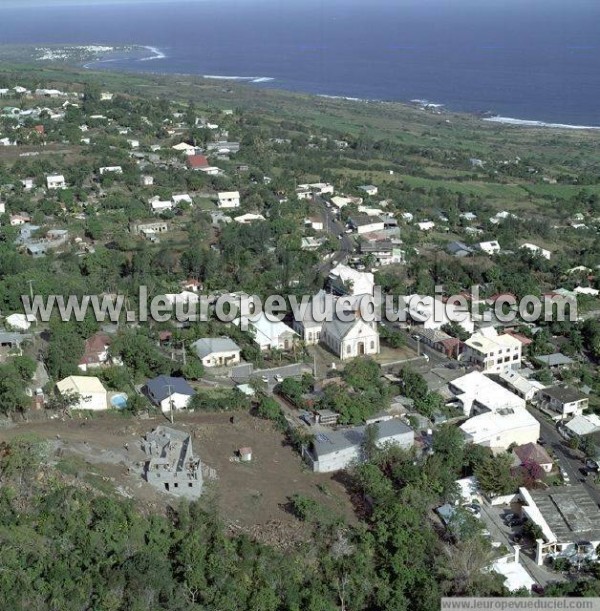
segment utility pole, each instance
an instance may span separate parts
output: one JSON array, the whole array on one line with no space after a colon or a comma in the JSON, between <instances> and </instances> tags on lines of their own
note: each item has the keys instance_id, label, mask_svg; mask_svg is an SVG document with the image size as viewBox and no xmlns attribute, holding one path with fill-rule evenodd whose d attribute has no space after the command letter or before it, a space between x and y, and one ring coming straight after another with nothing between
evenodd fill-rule
<instances>
[{"instance_id":1,"label":"utility pole","mask_svg":"<svg viewBox=\"0 0 600 611\"><path fill-rule=\"evenodd\" d=\"M420 343L421 339L419 335L416 339L417 347L417 355L419 358L421 354L420 349Z\"/></svg>"},{"instance_id":2,"label":"utility pole","mask_svg":"<svg viewBox=\"0 0 600 611\"><path fill-rule=\"evenodd\" d=\"M172 425L174 421L173 403L172 394L172 385L168 383L165 387L167 390L169 399L170 413L170 421Z\"/></svg>"},{"instance_id":3,"label":"utility pole","mask_svg":"<svg viewBox=\"0 0 600 611\"><path fill-rule=\"evenodd\" d=\"M184 368L186 365L186 357L185 342L183 339L181 343L182 344L182 348L183 364Z\"/></svg>"},{"instance_id":4,"label":"utility pole","mask_svg":"<svg viewBox=\"0 0 600 611\"><path fill-rule=\"evenodd\" d=\"M29 281L28 279L30 298L30 307L33 308L34 295L33 288L33 284L34 280L30 279ZM35 319L35 324L37 327L38 322L36 316Z\"/></svg>"}]
</instances>

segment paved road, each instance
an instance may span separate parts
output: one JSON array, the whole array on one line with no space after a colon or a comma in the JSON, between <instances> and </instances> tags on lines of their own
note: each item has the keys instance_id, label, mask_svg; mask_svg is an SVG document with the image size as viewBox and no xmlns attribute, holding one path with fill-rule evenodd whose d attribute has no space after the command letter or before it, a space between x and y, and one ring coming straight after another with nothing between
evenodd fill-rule
<instances>
[{"instance_id":1,"label":"paved road","mask_svg":"<svg viewBox=\"0 0 600 611\"><path fill-rule=\"evenodd\" d=\"M418 342L414 339L408 331L401 329L395 324L382 319L381 324L391 331L401 333L404 337L407 346L422 355L427 355L429 358L429 363L430 367L445 366L455 361L442 353L427 346L422 341Z\"/></svg>"},{"instance_id":2,"label":"paved road","mask_svg":"<svg viewBox=\"0 0 600 611\"><path fill-rule=\"evenodd\" d=\"M585 479L579 470L585 465L576 454L567 445L565 441L558 431L555 424L548 421L546 417L540 411L535 408L530 408L531 413L540 422L541 436L546 442L548 447L553 450L558 460L560 466L564 468L570 479L570 484L582 484L600 508L600 489L591 482L592 475Z\"/></svg>"},{"instance_id":3,"label":"paved road","mask_svg":"<svg viewBox=\"0 0 600 611\"><path fill-rule=\"evenodd\" d=\"M278 382L275 380L275 376L281 376L282 378L295 377L300 377L304 373L312 373L312 367L305 363L298 363L269 369L255 370L250 377L256 379L261 379L264 377L268 379L267 386L269 391L272 391L274 387Z\"/></svg>"},{"instance_id":4,"label":"paved road","mask_svg":"<svg viewBox=\"0 0 600 611\"><path fill-rule=\"evenodd\" d=\"M355 249L355 245L350 235L345 233L346 228L326 205L326 200L318 195L313 198L313 203L318 206L323 215L325 231L331 234L334 239L339 240L338 236L342 234L342 238L339 242L339 248L332 258L325 262L319 265L319 271L327 271L339 263L345 263L350 255Z\"/></svg>"}]
</instances>

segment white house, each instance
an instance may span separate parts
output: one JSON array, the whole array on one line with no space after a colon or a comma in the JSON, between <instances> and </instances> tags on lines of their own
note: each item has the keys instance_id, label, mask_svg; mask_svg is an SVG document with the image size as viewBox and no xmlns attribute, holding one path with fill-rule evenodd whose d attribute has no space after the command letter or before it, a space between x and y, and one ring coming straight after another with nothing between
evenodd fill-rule
<instances>
[{"instance_id":1,"label":"white house","mask_svg":"<svg viewBox=\"0 0 600 611\"><path fill-rule=\"evenodd\" d=\"M155 405L160 407L163 412L168 412L172 409L179 410L187 408L195 392L184 378L161 375L156 378L147 381L144 387L145 393L148 397Z\"/></svg>"},{"instance_id":2,"label":"white house","mask_svg":"<svg viewBox=\"0 0 600 611\"><path fill-rule=\"evenodd\" d=\"M373 274L369 272L361 272L343 264L339 264L330 271L328 279L328 283L332 290L338 294L355 296L360 295L373 295L375 283Z\"/></svg>"},{"instance_id":3,"label":"white house","mask_svg":"<svg viewBox=\"0 0 600 611\"><path fill-rule=\"evenodd\" d=\"M383 231L385 227L384 221L379 217L366 215L367 214L359 214L357 215L353 215L349 220L349 225L359 234L363 234L380 231Z\"/></svg>"},{"instance_id":4,"label":"white house","mask_svg":"<svg viewBox=\"0 0 600 611\"><path fill-rule=\"evenodd\" d=\"M474 363L485 373L497 373L520 368L522 352L522 343L512 335L506 334L499 335L494 327L485 327L465 341L465 349L462 357L464 361Z\"/></svg>"},{"instance_id":5,"label":"white house","mask_svg":"<svg viewBox=\"0 0 600 611\"><path fill-rule=\"evenodd\" d=\"M172 149L186 154L191 155L195 154L196 149L197 148L184 142L183 142L176 145L172 146Z\"/></svg>"},{"instance_id":6,"label":"white house","mask_svg":"<svg viewBox=\"0 0 600 611\"><path fill-rule=\"evenodd\" d=\"M359 463L365 460L363 444L367 427L361 426L333 431L322 432L316 435L310 446L303 447L303 457L315 473L326 473L338 471ZM407 449L411 448L414 443L414 431L408 426L398 419L393 419L371 425L375 428L375 442L378 447L392 445Z\"/></svg>"},{"instance_id":7,"label":"white house","mask_svg":"<svg viewBox=\"0 0 600 611\"><path fill-rule=\"evenodd\" d=\"M108 167L103 167L99 168L99 174L102 175L109 173L122 174L123 172L122 167L120 166L106 166Z\"/></svg>"},{"instance_id":8,"label":"white house","mask_svg":"<svg viewBox=\"0 0 600 611\"><path fill-rule=\"evenodd\" d=\"M303 193L309 192L309 197L313 195L328 195L326 194L334 195L334 186L328 183L319 182L319 183L300 184L297 188L297 195L299 191ZM300 196L299 199L303 199Z\"/></svg>"},{"instance_id":9,"label":"white house","mask_svg":"<svg viewBox=\"0 0 600 611\"><path fill-rule=\"evenodd\" d=\"M324 227L323 220L319 217L308 217L304 221L305 226L309 227L316 231L323 231Z\"/></svg>"},{"instance_id":10,"label":"white house","mask_svg":"<svg viewBox=\"0 0 600 611\"><path fill-rule=\"evenodd\" d=\"M470 417L460 428L467 442L488 447L495 453L505 452L512 444L521 445L529 443L536 443L540 435L540 424L525 408L525 400L512 393L480 372L474 371L450 382L448 388L454 395L453 403L458 403L465 415Z\"/></svg>"},{"instance_id":11,"label":"white house","mask_svg":"<svg viewBox=\"0 0 600 611\"><path fill-rule=\"evenodd\" d=\"M454 396L454 402L459 403L465 416L469 416L480 413L487 412L495 413L505 409L512 409L516 410L525 409L526 404L525 400L511 392L482 373L477 371L473 371L450 382L448 386L450 391Z\"/></svg>"},{"instance_id":12,"label":"white house","mask_svg":"<svg viewBox=\"0 0 600 611\"><path fill-rule=\"evenodd\" d=\"M529 443L536 443L540 435L540 424L525 408L504 408L494 412L488 412L477 415L467 420L460 428L464 435L466 442L490 448L495 453L501 453L507 451L513 444L522 445Z\"/></svg>"},{"instance_id":13,"label":"white house","mask_svg":"<svg viewBox=\"0 0 600 611\"><path fill-rule=\"evenodd\" d=\"M526 378L516 371L510 370L499 373L498 377L504 385L508 387L510 391L527 401L532 401L536 396L539 391L545 388L544 384L535 380Z\"/></svg>"},{"instance_id":14,"label":"white house","mask_svg":"<svg viewBox=\"0 0 600 611\"><path fill-rule=\"evenodd\" d=\"M176 195L172 195L171 202L176 206L181 203L184 202L190 205L193 205L193 201L191 196L188 194L174 194Z\"/></svg>"},{"instance_id":15,"label":"white house","mask_svg":"<svg viewBox=\"0 0 600 611\"><path fill-rule=\"evenodd\" d=\"M172 200L160 200L158 196L155 196L149 199L149 204L153 213L158 214L162 212L169 211L174 208L174 204Z\"/></svg>"},{"instance_id":16,"label":"white house","mask_svg":"<svg viewBox=\"0 0 600 611\"><path fill-rule=\"evenodd\" d=\"M140 144L139 140L135 139L128 139L127 142L132 149L139 148Z\"/></svg>"},{"instance_id":17,"label":"white house","mask_svg":"<svg viewBox=\"0 0 600 611\"><path fill-rule=\"evenodd\" d=\"M218 193L218 200L217 204L218 208L236 208L240 207L240 195L238 191L231 192L222 192Z\"/></svg>"},{"instance_id":18,"label":"white house","mask_svg":"<svg viewBox=\"0 0 600 611\"><path fill-rule=\"evenodd\" d=\"M551 258L551 251L542 248L534 244L530 243L523 243L520 248L523 249L527 249L534 254L536 254L548 260L552 259Z\"/></svg>"},{"instance_id":19,"label":"white house","mask_svg":"<svg viewBox=\"0 0 600 611\"><path fill-rule=\"evenodd\" d=\"M140 177L140 182L142 186L153 186L154 184L154 177L150 175L144 175Z\"/></svg>"},{"instance_id":20,"label":"white house","mask_svg":"<svg viewBox=\"0 0 600 611\"><path fill-rule=\"evenodd\" d=\"M260 315L252 320L246 317L241 320L237 319L234 323L238 325L247 326L249 332L253 337L255 343L263 350L273 349L290 350L298 339L298 335L294 330L284 323L280 321L270 321L263 311Z\"/></svg>"},{"instance_id":21,"label":"white house","mask_svg":"<svg viewBox=\"0 0 600 611\"><path fill-rule=\"evenodd\" d=\"M350 321L334 316L332 320L324 321L320 337L320 341L341 360L347 360L359 356L374 355L380 353L379 335L376 322L367 322L355 315Z\"/></svg>"},{"instance_id":22,"label":"white house","mask_svg":"<svg viewBox=\"0 0 600 611\"><path fill-rule=\"evenodd\" d=\"M35 315L31 314L27 315L18 313L8 315L5 319L6 326L12 329L23 331L27 330L31 327L31 323L36 321Z\"/></svg>"},{"instance_id":23,"label":"white house","mask_svg":"<svg viewBox=\"0 0 600 611\"><path fill-rule=\"evenodd\" d=\"M414 324L425 329L440 329L447 324L454 322L463 328L467 333L474 333L474 323L470 312L468 306L464 309L461 304L445 303L431 296L413 295L404 296L403 315Z\"/></svg>"},{"instance_id":24,"label":"white house","mask_svg":"<svg viewBox=\"0 0 600 611\"><path fill-rule=\"evenodd\" d=\"M50 175L46 177L47 187L50 190L55 190L66 189L66 184L65 179L63 175Z\"/></svg>"},{"instance_id":25,"label":"white house","mask_svg":"<svg viewBox=\"0 0 600 611\"><path fill-rule=\"evenodd\" d=\"M416 224L419 230L424 231L429 231L435 228L435 223L430 221L422 221L424 222L419 222Z\"/></svg>"},{"instance_id":26,"label":"white house","mask_svg":"<svg viewBox=\"0 0 600 611\"><path fill-rule=\"evenodd\" d=\"M97 377L79 376L70 376L56 383L56 387L60 394L64 396L77 396L79 399L77 403L71 406L71 409L80 409L96 411L106 410L108 407L108 396L105 388Z\"/></svg>"},{"instance_id":27,"label":"white house","mask_svg":"<svg viewBox=\"0 0 600 611\"><path fill-rule=\"evenodd\" d=\"M364 192L368 195L370 196L374 196L378 194L378 187L373 185L362 185L358 187L358 189Z\"/></svg>"},{"instance_id":28,"label":"white house","mask_svg":"<svg viewBox=\"0 0 600 611\"><path fill-rule=\"evenodd\" d=\"M231 339L223 337L217 338L202 338L193 343L192 347L202 362L205 367L219 367L235 365L240 362L241 351L239 346Z\"/></svg>"},{"instance_id":29,"label":"white house","mask_svg":"<svg viewBox=\"0 0 600 611\"><path fill-rule=\"evenodd\" d=\"M348 205L352 205L354 204L359 205L363 203L363 199L356 197L349 197L335 196L330 199L330 203L339 210Z\"/></svg>"},{"instance_id":30,"label":"white house","mask_svg":"<svg viewBox=\"0 0 600 611\"><path fill-rule=\"evenodd\" d=\"M247 213L247 214L242 215L234 217L233 220L241 224L249 224L256 221L264 221L266 220L264 216L260 214Z\"/></svg>"},{"instance_id":31,"label":"white house","mask_svg":"<svg viewBox=\"0 0 600 611\"><path fill-rule=\"evenodd\" d=\"M582 415L589 405L589 397L576 388L568 385L557 385L540 390L538 397L538 406L543 410L552 415L555 420L564 419L574 416Z\"/></svg>"},{"instance_id":32,"label":"white house","mask_svg":"<svg viewBox=\"0 0 600 611\"><path fill-rule=\"evenodd\" d=\"M502 250L498 242L494 240L490 241L481 242L475 245L475 248L489 255L493 255L497 254Z\"/></svg>"},{"instance_id":33,"label":"white house","mask_svg":"<svg viewBox=\"0 0 600 611\"><path fill-rule=\"evenodd\" d=\"M33 189L35 186L35 182L33 178L22 179L21 182L22 186L25 191L29 191Z\"/></svg>"}]
</instances>

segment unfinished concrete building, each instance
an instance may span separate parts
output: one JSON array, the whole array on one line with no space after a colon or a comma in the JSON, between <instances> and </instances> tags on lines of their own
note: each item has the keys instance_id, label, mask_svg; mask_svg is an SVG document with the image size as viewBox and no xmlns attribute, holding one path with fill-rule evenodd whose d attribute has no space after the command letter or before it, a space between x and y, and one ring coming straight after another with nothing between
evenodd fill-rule
<instances>
[{"instance_id":1,"label":"unfinished concrete building","mask_svg":"<svg viewBox=\"0 0 600 611\"><path fill-rule=\"evenodd\" d=\"M191 438L188 433L164 426L159 426L151 432L147 433L141 446L147 457L144 472L146 481L164 491L192 499L198 498L202 494L203 480L200 457L194 456Z\"/></svg>"}]
</instances>

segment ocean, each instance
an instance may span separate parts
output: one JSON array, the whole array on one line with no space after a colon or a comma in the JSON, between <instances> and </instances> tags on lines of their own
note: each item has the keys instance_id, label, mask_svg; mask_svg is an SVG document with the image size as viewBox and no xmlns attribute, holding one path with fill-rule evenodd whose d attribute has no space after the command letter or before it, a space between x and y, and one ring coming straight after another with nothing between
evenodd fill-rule
<instances>
[{"instance_id":1,"label":"ocean","mask_svg":"<svg viewBox=\"0 0 600 611\"><path fill-rule=\"evenodd\" d=\"M3 7L0 1L0 42L14 44L63 44L146 45L149 53L91 64L91 68L190 74L246 80L254 86L285 89L316 94L391 101L426 100L444 105L448 110L495 114L507 119L577 125L600 126L600 2L594 0L385 0L173 0L164 2L111 4L84 2L80 5L58 6L51 1L41 6Z\"/></svg>"}]
</instances>

